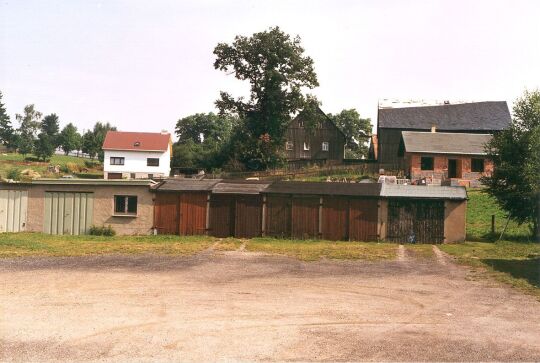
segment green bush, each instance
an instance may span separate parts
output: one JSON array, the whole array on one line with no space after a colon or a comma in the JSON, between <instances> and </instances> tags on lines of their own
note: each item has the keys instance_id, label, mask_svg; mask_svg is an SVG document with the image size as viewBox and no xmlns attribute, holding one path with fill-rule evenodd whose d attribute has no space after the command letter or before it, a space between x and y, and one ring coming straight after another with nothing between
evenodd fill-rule
<instances>
[{"instance_id":1,"label":"green bush","mask_svg":"<svg viewBox=\"0 0 540 363\"><path fill-rule=\"evenodd\" d=\"M21 176L21 172L20 170L16 168L13 168L9 170L7 174L7 179L18 180L20 180Z\"/></svg>"},{"instance_id":2,"label":"green bush","mask_svg":"<svg viewBox=\"0 0 540 363\"><path fill-rule=\"evenodd\" d=\"M90 235L101 236L111 236L111 237L116 235L116 231L109 225L110 226L95 226L95 225L90 227L89 233Z\"/></svg>"},{"instance_id":3,"label":"green bush","mask_svg":"<svg viewBox=\"0 0 540 363\"><path fill-rule=\"evenodd\" d=\"M86 168L96 168L100 165L99 162L90 160L84 160L84 164Z\"/></svg>"}]
</instances>

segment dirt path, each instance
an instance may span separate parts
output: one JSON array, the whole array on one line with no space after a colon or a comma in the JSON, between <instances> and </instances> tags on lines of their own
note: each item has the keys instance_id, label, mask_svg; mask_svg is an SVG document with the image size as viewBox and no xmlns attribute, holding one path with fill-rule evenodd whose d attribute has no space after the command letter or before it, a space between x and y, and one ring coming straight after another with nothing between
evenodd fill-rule
<instances>
[{"instance_id":1,"label":"dirt path","mask_svg":"<svg viewBox=\"0 0 540 363\"><path fill-rule=\"evenodd\" d=\"M404 250L395 261L377 263L333 261L306 263L287 258L237 251L224 253L212 251L188 258L177 258L158 256L101 256L78 258L37 258L0 260L0 278L2 282L0 298L0 361L156 361L275 360L328 361L435 360L454 361L519 360L540 361L540 302L497 283L466 280L467 270L444 258L444 265L436 260L415 259Z\"/></svg>"}]
</instances>

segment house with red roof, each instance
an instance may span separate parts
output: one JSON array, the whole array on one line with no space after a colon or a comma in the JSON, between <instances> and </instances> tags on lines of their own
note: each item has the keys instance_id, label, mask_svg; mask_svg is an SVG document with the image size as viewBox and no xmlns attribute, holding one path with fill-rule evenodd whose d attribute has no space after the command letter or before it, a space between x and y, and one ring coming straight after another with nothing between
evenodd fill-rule
<instances>
[{"instance_id":1,"label":"house with red roof","mask_svg":"<svg viewBox=\"0 0 540 363\"><path fill-rule=\"evenodd\" d=\"M104 158L104 179L150 179L168 177L170 174L170 163L172 155L172 143L171 134L166 132L157 133L135 132L109 131L106 136L103 144Z\"/></svg>"}]
</instances>

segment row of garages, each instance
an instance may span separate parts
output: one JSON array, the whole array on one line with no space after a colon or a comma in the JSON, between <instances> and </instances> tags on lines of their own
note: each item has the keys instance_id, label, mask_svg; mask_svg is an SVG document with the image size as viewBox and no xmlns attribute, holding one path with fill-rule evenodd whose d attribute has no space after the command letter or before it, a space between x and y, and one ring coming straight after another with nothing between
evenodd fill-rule
<instances>
[{"instance_id":1,"label":"row of garages","mask_svg":"<svg viewBox=\"0 0 540 363\"><path fill-rule=\"evenodd\" d=\"M110 225L120 234L149 234L210 235L218 237L248 238L262 236L286 238L369 241L386 240L400 242L437 243L463 241L465 236L466 191L462 188L442 187L405 186L369 183L332 183L241 181L170 179L157 184L146 181L100 180L41 180L26 184L1 184L0 189L0 231L34 231L55 234L86 234L91 225Z\"/></svg>"}]
</instances>

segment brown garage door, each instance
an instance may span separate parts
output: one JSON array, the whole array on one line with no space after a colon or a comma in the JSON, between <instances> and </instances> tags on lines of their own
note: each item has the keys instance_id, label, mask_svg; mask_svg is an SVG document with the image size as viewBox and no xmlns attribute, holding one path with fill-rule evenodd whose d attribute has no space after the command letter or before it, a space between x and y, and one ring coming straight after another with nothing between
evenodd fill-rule
<instances>
[{"instance_id":1,"label":"brown garage door","mask_svg":"<svg viewBox=\"0 0 540 363\"><path fill-rule=\"evenodd\" d=\"M347 198L339 197L324 197L323 203L322 228L323 238L330 240L348 240L348 216L349 202Z\"/></svg>"},{"instance_id":2,"label":"brown garage door","mask_svg":"<svg viewBox=\"0 0 540 363\"><path fill-rule=\"evenodd\" d=\"M107 179L122 179L122 173L107 173Z\"/></svg>"},{"instance_id":3,"label":"brown garage door","mask_svg":"<svg viewBox=\"0 0 540 363\"><path fill-rule=\"evenodd\" d=\"M350 209L349 210L349 239L359 241L373 241L377 240L377 227L378 205L378 201L375 199L351 199L349 202Z\"/></svg>"},{"instance_id":4,"label":"brown garage door","mask_svg":"<svg viewBox=\"0 0 540 363\"><path fill-rule=\"evenodd\" d=\"M320 199L319 197L294 197L292 203L292 237L303 239L308 238L318 238L319 203Z\"/></svg>"},{"instance_id":5,"label":"brown garage door","mask_svg":"<svg viewBox=\"0 0 540 363\"><path fill-rule=\"evenodd\" d=\"M444 239L444 201L432 200L390 200L388 204L388 228L387 239L394 242L404 243L408 242L421 243L442 243Z\"/></svg>"},{"instance_id":6,"label":"brown garage door","mask_svg":"<svg viewBox=\"0 0 540 363\"><path fill-rule=\"evenodd\" d=\"M256 237L261 235L262 200L260 196L256 195L257 196L240 196L236 197L235 231L235 237L242 238L249 238Z\"/></svg>"},{"instance_id":7,"label":"brown garage door","mask_svg":"<svg viewBox=\"0 0 540 363\"><path fill-rule=\"evenodd\" d=\"M214 195L211 196L210 207L210 231L212 236L219 237L228 237L234 235L234 217L235 213L234 208L235 205L233 197L228 195Z\"/></svg>"},{"instance_id":8,"label":"brown garage door","mask_svg":"<svg viewBox=\"0 0 540 363\"><path fill-rule=\"evenodd\" d=\"M206 231L206 215L207 193L182 193L180 196L180 225L179 230L181 235L203 235Z\"/></svg>"},{"instance_id":9,"label":"brown garage door","mask_svg":"<svg viewBox=\"0 0 540 363\"><path fill-rule=\"evenodd\" d=\"M179 195L175 193L165 193L161 194L157 193L155 196L154 207L154 226L157 230L158 234L178 234L179 222L178 224L179 204Z\"/></svg>"},{"instance_id":10,"label":"brown garage door","mask_svg":"<svg viewBox=\"0 0 540 363\"><path fill-rule=\"evenodd\" d=\"M291 197L273 196L268 195L266 202L266 233L268 236L279 237L289 237L291 234Z\"/></svg>"}]
</instances>

